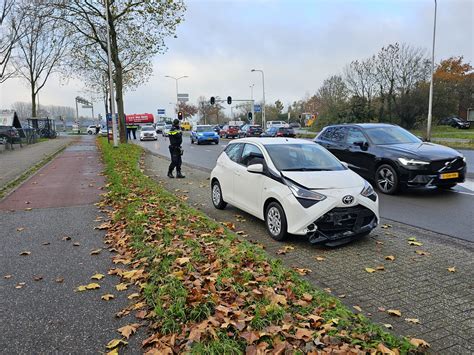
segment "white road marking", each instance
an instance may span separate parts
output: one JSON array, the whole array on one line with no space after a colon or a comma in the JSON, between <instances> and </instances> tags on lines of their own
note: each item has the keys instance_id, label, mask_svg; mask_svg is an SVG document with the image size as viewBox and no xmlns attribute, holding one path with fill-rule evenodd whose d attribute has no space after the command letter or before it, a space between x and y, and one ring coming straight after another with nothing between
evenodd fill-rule
<instances>
[{"instance_id":1,"label":"white road marking","mask_svg":"<svg viewBox=\"0 0 474 355\"><path fill-rule=\"evenodd\" d=\"M465 179L467 180L463 183L458 184L457 186L468 190L470 191L462 191L454 189L450 191L457 193L474 196L474 180L469 179Z\"/></svg>"}]
</instances>

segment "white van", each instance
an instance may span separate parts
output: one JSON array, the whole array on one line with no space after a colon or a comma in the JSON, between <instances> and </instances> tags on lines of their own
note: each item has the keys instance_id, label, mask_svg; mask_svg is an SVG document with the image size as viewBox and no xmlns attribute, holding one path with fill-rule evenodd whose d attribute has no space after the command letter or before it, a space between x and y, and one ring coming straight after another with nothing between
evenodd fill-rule
<instances>
[{"instance_id":1,"label":"white van","mask_svg":"<svg viewBox=\"0 0 474 355\"><path fill-rule=\"evenodd\" d=\"M272 127L289 127L288 123L284 121L267 121L266 124L266 128L268 129Z\"/></svg>"}]
</instances>

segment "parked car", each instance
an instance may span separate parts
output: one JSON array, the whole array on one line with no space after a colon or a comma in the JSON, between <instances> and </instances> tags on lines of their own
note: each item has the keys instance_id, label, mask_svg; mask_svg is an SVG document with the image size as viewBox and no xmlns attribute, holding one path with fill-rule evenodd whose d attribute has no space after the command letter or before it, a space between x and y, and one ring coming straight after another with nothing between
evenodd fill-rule
<instances>
[{"instance_id":1,"label":"parked car","mask_svg":"<svg viewBox=\"0 0 474 355\"><path fill-rule=\"evenodd\" d=\"M160 122L156 123L155 127L156 133L163 133L163 130L166 124L165 122Z\"/></svg>"},{"instance_id":2,"label":"parked car","mask_svg":"<svg viewBox=\"0 0 474 355\"><path fill-rule=\"evenodd\" d=\"M140 141L149 140L157 140L158 138L158 136L154 127L152 126L142 126L139 133L139 137Z\"/></svg>"},{"instance_id":3,"label":"parked car","mask_svg":"<svg viewBox=\"0 0 474 355\"><path fill-rule=\"evenodd\" d=\"M289 124L287 122L283 121L267 121L266 124L267 129L268 129L272 127L289 127Z\"/></svg>"},{"instance_id":4,"label":"parked car","mask_svg":"<svg viewBox=\"0 0 474 355\"><path fill-rule=\"evenodd\" d=\"M163 128L162 132L162 136L165 137L167 137L169 133L170 129L171 131L172 125L170 124L166 124Z\"/></svg>"},{"instance_id":5,"label":"parked car","mask_svg":"<svg viewBox=\"0 0 474 355\"><path fill-rule=\"evenodd\" d=\"M462 129L466 129L470 128L470 122L454 116L455 117L450 117L441 119L438 123L440 125L448 125L455 128Z\"/></svg>"},{"instance_id":6,"label":"parked car","mask_svg":"<svg viewBox=\"0 0 474 355\"><path fill-rule=\"evenodd\" d=\"M265 131L265 132L260 135L263 137L296 137L296 135L294 131L294 129L287 127L270 127L270 128Z\"/></svg>"},{"instance_id":7,"label":"parked car","mask_svg":"<svg viewBox=\"0 0 474 355\"><path fill-rule=\"evenodd\" d=\"M240 130L240 137L260 137L260 136L262 133L262 129L260 125L253 125L247 124L243 126L242 126Z\"/></svg>"},{"instance_id":8,"label":"parked car","mask_svg":"<svg viewBox=\"0 0 474 355\"><path fill-rule=\"evenodd\" d=\"M289 127L294 128L301 128L301 124L297 122L291 122L290 124L289 122Z\"/></svg>"},{"instance_id":9,"label":"parked car","mask_svg":"<svg viewBox=\"0 0 474 355\"><path fill-rule=\"evenodd\" d=\"M185 122L181 122L181 129L185 131L191 130L192 126L190 122L188 121L183 121Z\"/></svg>"},{"instance_id":10,"label":"parked car","mask_svg":"<svg viewBox=\"0 0 474 355\"><path fill-rule=\"evenodd\" d=\"M199 144L204 143L213 143L218 144L219 142L219 135L214 131L213 126L209 125L195 125L192 129L190 137L191 141L191 144L195 143Z\"/></svg>"},{"instance_id":11,"label":"parked car","mask_svg":"<svg viewBox=\"0 0 474 355\"><path fill-rule=\"evenodd\" d=\"M21 141L21 139L18 131L15 127L7 126L0 126L0 138L3 142L12 144L13 143L17 143Z\"/></svg>"},{"instance_id":12,"label":"parked car","mask_svg":"<svg viewBox=\"0 0 474 355\"><path fill-rule=\"evenodd\" d=\"M226 138L238 138L239 136L240 127L235 125L223 125L225 126L221 129L219 134L221 138L225 137Z\"/></svg>"},{"instance_id":13,"label":"parked car","mask_svg":"<svg viewBox=\"0 0 474 355\"><path fill-rule=\"evenodd\" d=\"M349 167L365 178L374 181L379 190L386 194L394 194L402 188L409 187L435 187L450 188L465 180L466 170L466 161L462 154L453 149L441 145L425 142L399 126L388 124L352 124L348 125L336 125L325 127L314 140L326 148L341 160L347 163Z\"/></svg>"},{"instance_id":14,"label":"parked car","mask_svg":"<svg viewBox=\"0 0 474 355\"><path fill-rule=\"evenodd\" d=\"M283 240L289 234L306 235L311 243L320 243L332 246L342 244L359 237L369 234L379 221L378 198L370 184L339 161L336 157L314 142L298 139L289 141L285 138L243 138L229 143L224 151L219 157L211 174L211 198L215 208L222 209L229 203L265 221L267 230L271 237L277 240Z\"/></svg>"},{"instance_id":15,"label":"parked car","mask_svg":"<svg viewBox=\"0 0 474 355\"><path fill-rule=\"evenodd\" d=\"M102 126L99 132L100 137L101 136L105 136L106 138L107 134L107 126Z\"/></svg>"},{"instance_id":16,"label":"parked car","mask_svg":"<svg viewBox=\"0 0 474 355\"><path fill-rule=\"evenodd\" d=\"M89 135L96 134L96 127L98 126L94 125L89 125L87 128L87 132Z\"/></svg>"}]
</instances>

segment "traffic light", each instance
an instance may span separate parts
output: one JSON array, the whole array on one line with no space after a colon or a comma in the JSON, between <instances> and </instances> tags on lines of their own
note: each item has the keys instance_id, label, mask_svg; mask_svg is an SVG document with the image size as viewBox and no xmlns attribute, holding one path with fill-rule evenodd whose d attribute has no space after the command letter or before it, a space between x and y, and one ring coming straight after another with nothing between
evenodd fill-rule
<instances>
[{"instance_id":1,"label":"traffic light","mask_svg":"<svg viewBox=\"0 0 474 355\"><path fill-rule=\"evenodd\" d=\"M214 105L215 103L215 97L211 97L210 100L211 105Z\"/></svg>"},{"instance_id":2,"label":"traffic light","mask_svg":"<svg viewBox=\"0 0 474 355\"><path fill-rule=\"evenodd\" d=\"M230 106L232 104L232 100L231 96L228 96L227 98L227 102Z\"/></svg>"},{"instance_id":3,"label":"traffic light","mask_svg":"<svg viewBox=\"0 0 474 355\"><path fill-rule=\"evenodd\" d=\"M248 112L248 117L249 121L252 121L252 112Z\"/></svg>"},{"instance_id":4,"label":"traffic light","mask_svg":"<svg viewBox=\"0 0 474 355\"><path fill-rule=\"evenodd\" d=\"M178 119L181 120L183 119L183 112L179 111L178 114Z\"/></svg>"}]
</instances>

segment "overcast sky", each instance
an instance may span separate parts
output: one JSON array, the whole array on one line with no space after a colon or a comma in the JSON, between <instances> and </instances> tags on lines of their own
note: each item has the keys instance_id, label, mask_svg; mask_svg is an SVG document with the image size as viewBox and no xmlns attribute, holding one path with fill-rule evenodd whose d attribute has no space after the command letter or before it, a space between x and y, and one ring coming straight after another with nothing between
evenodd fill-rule
<instances>
[{"instance_id":1,"label":"overcast sky","mask_svg":"<svg viewBox=\"0 0 474 355\"><path fill-rule=\"evenodd\" d=\"M126 93L125 102L126 113L156 113L157 108L165 108L170 115L175 98L175 81L164 76L190 76L179 81L179 92L189 94L191 103L196 103L198 96L231 96L236 99L249 99L251 92L249 85L254 84L254 98L260 101L262 97L262 79L260 73L250 73L251 68L264 69L266 99L267 103L280 99L286 105L293 101L315 93L325 78L331 75L341 73L344 66L352 60L365 58L377 53L381 47L391 43L398 42L425 48L430 55L433 28L434 0L214 0L195 0L187 2L185 21L177 30L178 39L167 39L168 52L154 59L154 73L150 80L135 91ZM438 0L438 10L435 61L453 56L463 55L466 61L474 65L474 0ZM83 87L80 82L52 77L40 94L40 104L68 105L74 107L74 97L80 94ZM18 80L10 80L0 86L0 108L9 108L14 101L29 101L29 92L27 86ZM97 111L103 113L103 102L97 102Z\"/></svg>"}]
</instances>

